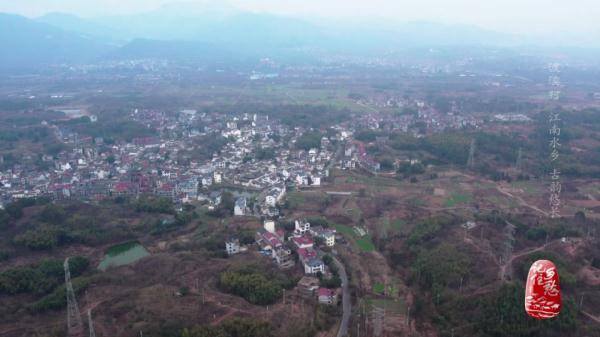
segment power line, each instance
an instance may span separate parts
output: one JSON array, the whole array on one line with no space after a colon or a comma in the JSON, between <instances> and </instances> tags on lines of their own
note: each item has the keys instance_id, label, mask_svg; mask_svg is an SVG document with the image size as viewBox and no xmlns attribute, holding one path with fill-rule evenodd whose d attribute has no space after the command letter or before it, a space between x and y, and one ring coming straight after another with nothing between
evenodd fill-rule
<instances>
[{"instance_id":1,"label":"power line","mask_svg":"<svg viewBox=\"0 0 600 337\"><path fill-rule=\"evenodd\" d=\"M67 314L68 332L69 336L82 336L84 331L83 324L78 306L72 284L71 279L69 267L69 258L66 258L64 262L65 280L66 293L67 301Z\"/></svg>"},{"instance_id":2,"label":"power line","mask_svg":"<svg viewBox=\"0 0 600 337\"><path fill-rule=\"evenodd\" d=\"M93 324L91 309L88 309L87 316L88 314L88 321L89 333L89 337L96 337L96 336Z\"/></svg>"},{"instance_id":3,"label":"power line","mask_svg":"<svg viewBox=\"0 0 600 337\"><path fill-rule=\"evenodd\" d=\"M476 148L475 139L472 139L470 145L469 155L467 163L467 167L469 168L473 168L475 165L475 160L474 155L475 157L475 152Z\"/></svg>"}]
</instances>

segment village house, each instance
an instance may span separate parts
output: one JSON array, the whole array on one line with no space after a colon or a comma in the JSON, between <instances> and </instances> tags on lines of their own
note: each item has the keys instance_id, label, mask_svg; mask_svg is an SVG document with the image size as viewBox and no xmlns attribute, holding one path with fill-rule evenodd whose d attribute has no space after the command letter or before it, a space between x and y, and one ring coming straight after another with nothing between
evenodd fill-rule
<instances>
[{"instance_id":1,"label":"village house","mask_svg":"<svg viewBox=\"0 0 600 337\"><path fill-rule=\"evenodd\" d=\"M265 198L265 204L269 207L275 207L276 205L276 198L272 195L267 195Z\"/></svg>"},{"instance_id":2,"label":"village house","mask_svg":"<svg viewBox=\"0 0 600 337\"><path fill-rule=\"evenodd\" d=\"M240 197L236 199L234 207L234 215L237 216L244 216L246 213L247 205L247 201L245 197Z\"/></svg>"},{"instance_id":3,"label":"village house","mask_svg":"<svg viewBox=\"0 0 600 337\"><path fill-rule=\"evenodd\" d=\"M112 196L117 197L126 197L133 196L135 192L134 189L133 184L129 182L121 181L123 182L118 182L113 185L111 192Z\"/></svg>"},{"instance_id":4,"label":"village house","mask_svg":"<svg viewBox=\"0 0 600 337\"><path fill-rule=\"evenodd\" d=\"M315 258L311 259L304 263L305 273L308 274L314 275L320 273L322 273L321 274L325 272L325 266L322 260Z\"/></svg>"},{"instance_id":5,"label":"village house","mask_svg":"<svg viewBox=\"0 0 600 337\"><path fill-rule=\"evenodd\" d=\"M326 229L321 226L310 227L310 232L313 237L318 237L322 238L326 246L331 247L335 246L335 231L336 230Z\"/></svg>"},{"instance_id":6,"label":"village house","mask_svg":"<svg viewBox=\"0 0 600 337\"><path fill-rule=\"evenodd\" d=\"M296 177L296 185L301 186L305 186L309 184L308 176L305 174L298 174Z\"/></svg>"},{"instance_id":7,"label":"village house","mask_svg":"<svg viewBox=\"0 0 600 337\"><path fill-rule=\"evenodd\" d=\"M324 240L325 245L328 247L333 247L335 244L335 234L332 232L326 232L321 235L321 236Z\"/></svg>"},{"instance_id":8,"label":"village house","mask_svg":"<svg viewBox=\"0 0 600 337\"><path fill-rule=\"evenodd\" d=\"M199 181L197 177L193 177L188 179L178 182L177 186L177 190L178 194L183 194L183 198L187 201L192 200L196 200L198 196Z\"/></svg>"},{"instance_id":9,"label":"village house","mask_svg":"<svg viewBox=\"0 0 600 337\"><path fill-rule=\"evenodd\" d=\"M215 184L219 184L222 183L223 176L221 172L219 172L215 171L213 174L213 180Z\"/></svg>"},{"instance_id":10,"label":"village house","mask_svg":"<svg viewBox=\"0 0 600 337\"><path fill-rule=\"evenodd\" d=\"M156 189L155 194L159 197L167 198L173 200L174 200L176 193L175 187L172 184L168 183L164 183Z\"/></svg>"},{"instance_id":11,"label":"village house","mask_svg":"<svg viewBox=\"0 0 600 337\"><path fill-rule=\"evenodd\" d=\"M319 281L316 277L308 276L303 276L298 282L297 286L298 294L302 297L308 299L314 299L316 295L316 292L319 288Z\"/></svg>"},{"instance_id":12,"label":"village house","mask_svg":"<svg viewBox=\"0 0 600 337\"><path fill-rule=\"evenodd\" d=\"M287 269L292 268L295 264L295 262L290 249L280 248L274 249L272 255L275 261L279 268L283 269Z\"/></svg>"},{"instance_id":13,"label":"village house","mask_svg":"<svg viewBox=\"0 0 600 337\"><path fill-rule=\"evenodd\" d=\"M280 213L278 208L274 207L267 207L262 210L262 213L267 216L273 218L277 217Z\"/></svg>"},{"instance_id":14,"label":"village house","mask_svg":"<svg viewBox=\"0 0 600 337\"><path fill-rule=\"evenodd\" d=\"M239 239L235 238L231 238L226 241L226 251L228 255L232 255L236 254L240 252L240 244Z\"/></svg>"},{"instance_id":15,"label":"village house","mask_svg":"<svg viewBox=\"0 0 600 337\"><path fill-rule=\"evenodd\" d=\"M271 233L275 233L275 222L272 220L265 220L263 225L265 230Z\"/></svg>"},{"instance_id":16,"label":"village house","mask_svg":"<svg viewBox=\"0 0 600 337\"><path fill-rule=\"evenodd\" d=\"M263 229L259 229L256 234L256 243L260 246L262 250L272 250L283 247L283 243L281 238L277 235L273 233L267 231Z\"/></svg>"},{"instance_id":17,"label":"village house","mask_svg":"<svg viewBox=\"0 0 600 337\"><path fill-rule=\"evenodd\" d=\"M204 176L203 178L202 176L201 183L202 187L207 187L211 186L213 182L213 178L210 176Z\"/></svg>"},{"instance_id":18,"label":"village house","mask_svg":"<svg viewBox=\"0 0 600 337\"><path fill-rule=\"evenodd\" d=\"M316 251L311 247L309 248L298 248L297 252L300 260L303 265L305 273L312 275L319 273L325 273L325 266L322 260L318 259Z\"/></svg>"},{"instance_id":19,"label":"village house","mask_svg":"<svg viewBox=\"0 0 600 337\"><path fill-rule=\"evenodd\" d=\"M322 287L318 289L317 294L318 301L320 304L333 305L337 303L337 295L335 291L335 290Z\"/></svg>"},{"instance_id":20,"label":"village house","mask_svg":"<svg viewBox=\"0 0 600 337\"><path fill-rule=\"evenodd\" d=\"M312 248L314 244L313 240L310 237L306 236L293 236L295 237L291 237L292 242L294 243L297 248L302 249Z\"/></svg>"},{"instance_id":21,"label":"village house","mask_svg":"<svg viewBox=\"0 0 600 337\"><path fill-rule=\"evenodd\" d=\"M303 264L311 259L316 258L317 256L316 250L304 248L301 248L297 250L298 255L300 260Z\"/></svg>"},{"instance_id":22,"label":"village house","mask_svg":"<svg viewBox=\"0 0 600 337\"><path fill-rule=\"evenodd\" d=\"M222 197L222 192L220 191L214 191L209 194L209 199L212 205L212 206L216 207L220 205Z\"/></svg>"},{"instance_id":23,"label":"village house","mask_svg":"<svg viewBox=\"0 0 600 337\"><path fill-rule=\"evenodd\" d=\"M356 167L357 161L353 159L347 159L341 161L341 165L342 169L346 170L355 169Z\"/></svg>"},{"instance_id":24,"label":"village house","mask_svg":"<svg viewBox=\"0 0 600 337\"><path fill-rule=\"evenodd\" d=\"M304 220L295 220L295 224L294 235L302 236L303 235L310 230L310 223Z\"/></svg>"}]
</instances>

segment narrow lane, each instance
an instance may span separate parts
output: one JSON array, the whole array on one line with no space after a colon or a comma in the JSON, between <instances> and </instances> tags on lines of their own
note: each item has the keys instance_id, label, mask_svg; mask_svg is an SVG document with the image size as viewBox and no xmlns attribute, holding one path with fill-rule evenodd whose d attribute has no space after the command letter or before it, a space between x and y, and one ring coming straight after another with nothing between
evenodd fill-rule
<instances>
[{"instance_id":1,"label":"narrow lane","mask_svg":"<svg viewBox=\"0 0 600 337\"><path fill-rule=\"evenodd\" d=\"M338 332L337 337L342 337L346 336L348 331L348 327L351 315L351 301L349 289L349 284L347 274L343 264L339 261L336 257L332 256L332 259L337 266L342 283L342 290L343 294L342 301L343 310L342 321L339 328Z\"/></svg>"}]
</instances>

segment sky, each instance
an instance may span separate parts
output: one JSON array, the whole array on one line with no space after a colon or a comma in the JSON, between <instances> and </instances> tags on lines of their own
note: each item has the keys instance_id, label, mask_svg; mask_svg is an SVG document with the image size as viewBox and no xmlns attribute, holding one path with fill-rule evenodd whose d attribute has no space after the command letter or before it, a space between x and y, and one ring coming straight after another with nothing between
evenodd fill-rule
<instances>
[{"instance_id":1,"label":"sky","mask_svg":"<svg viewBox=\"0 0 600 337\"><path fill-rule=\"evenodd\" d=\"M405 22L412 21L471 24L498 31L525 34L542 34L589 33L595 35L600 34L600 1L596 0L227 0L229 5L240 9L313 18L343 20L379 20ZM166 5L181 4L181 0L0 0L0 11L35 17L51 12L61 12L74 14L85 17L91 17L139 13L158 9ZM226 0L187 0L200 8L207 6L221 6Z\"/></svg>"}]
</instances>

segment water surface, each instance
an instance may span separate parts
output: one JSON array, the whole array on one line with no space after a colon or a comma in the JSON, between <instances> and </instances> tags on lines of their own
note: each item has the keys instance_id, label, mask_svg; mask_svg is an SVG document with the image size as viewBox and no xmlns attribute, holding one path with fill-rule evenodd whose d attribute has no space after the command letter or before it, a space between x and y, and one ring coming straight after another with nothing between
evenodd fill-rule
<instances>
[{"instance_id":1,"label":"water surface","mask_svg":"<svg viewBox=\"0 0 600 337\"><path fill-rule=\"evenodd\" d=\"M133 241L113 246L108 249L104 258L99 265L97 269L104 271L110 267L116 267L130 264L146 256L151 255L140 243Z\"/></svg>"}]
</instances>

